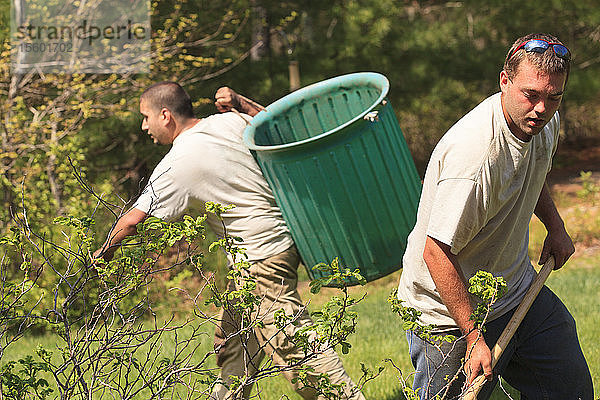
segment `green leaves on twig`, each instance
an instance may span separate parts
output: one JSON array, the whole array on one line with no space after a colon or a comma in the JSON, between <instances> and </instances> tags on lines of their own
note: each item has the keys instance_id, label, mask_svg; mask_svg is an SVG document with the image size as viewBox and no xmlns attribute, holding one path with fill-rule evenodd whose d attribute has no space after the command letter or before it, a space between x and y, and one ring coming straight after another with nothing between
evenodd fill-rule
<instances>
[{"instance_id":1,"label":"green leaves on twig","mask_svg":"<svg viewBox=\"0 0 600 400\"><path fill-rule=\"evenodd\" d=\"M310 290L312 294L318 294L322 287L327 286L343 287L348 281L355 280L361 285L365 285L367 283L365 278L360 274L360 270L357 268L351 271L349 268L341 266L339 258L335 257L330 264L322 263L316 264L312 269L316 271L320 271L324 273L323 277L315 279L310 283Z\"/></svg>"},{"instance_id":2,"label":"green leaves on twig","mask_svg":"<svg viewBox=\"0 0 600 400\"><path fill-rule=\"evenodd\" d=\"M475 321L476 326L482 327L486 320L495 302L506 293L507 287L506 280L502 277L494 277L491 273L481 270L468 280L470 285L468 291L480 300L471 316L471 320Z\"/></svg>"}]
</instances>

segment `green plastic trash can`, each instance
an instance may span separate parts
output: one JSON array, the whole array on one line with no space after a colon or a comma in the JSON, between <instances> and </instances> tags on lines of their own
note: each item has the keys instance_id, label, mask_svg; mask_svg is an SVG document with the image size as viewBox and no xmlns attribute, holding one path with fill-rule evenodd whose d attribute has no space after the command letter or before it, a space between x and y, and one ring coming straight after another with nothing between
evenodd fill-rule
<instances>
[{"instance_id":1,"label":"green plastic trash can","mask_svg":"<svg viewBox=\"0 0 600 400\"><path fill-rule=\"evenodd\" d=\"M390 103L385 99L390 85L386 77L377 73L364 72L345 75L314 84L296 91L275 102L255 116L244 132L244 142L253 151L262 170L272 189L304 263L311 278L323 277L322 271L313 271L311 267L321 262L329 263L337 256L345 267L358 268L368 282L400 269L406 245L407 237L415 223L417 206L421 188L420 179ZM357 282L345 282L350 286Z\"/></svg>"}]
</instances>

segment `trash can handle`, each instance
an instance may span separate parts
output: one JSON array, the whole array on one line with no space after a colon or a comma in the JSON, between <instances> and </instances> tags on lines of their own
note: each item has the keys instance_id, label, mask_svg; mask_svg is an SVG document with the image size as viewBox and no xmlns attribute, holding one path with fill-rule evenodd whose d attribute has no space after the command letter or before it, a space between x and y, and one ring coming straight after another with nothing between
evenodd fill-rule
<instances>
[{"instance_id":1,"label":"trash can handle","mask_svg":"<svg viewBox=\"0 0 600 400\"><path fill-rule=\"evenodd\" d=\"M380 103L376 105L373 109L364 116L363 119L372 122L378 122L379 120L379 109L387 105L387 99L383 99Z\"/></svg>"}]
</instances>

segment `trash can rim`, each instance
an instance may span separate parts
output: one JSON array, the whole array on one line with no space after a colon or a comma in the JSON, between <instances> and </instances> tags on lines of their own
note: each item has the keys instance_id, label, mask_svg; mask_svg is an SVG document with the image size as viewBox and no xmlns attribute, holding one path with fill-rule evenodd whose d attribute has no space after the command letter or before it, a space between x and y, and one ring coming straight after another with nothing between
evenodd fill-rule
<instances>
[{"instance_id":1,"label":"trash can rim","mask_svg":"<svg viewBox=\"0 0 600 400\"><path fill-rule=\"evenodd\" d=\"M270 151L283 150L313 142L335 133L363 118L385 99L389 90L389 80L383 75L376 72L356 72L335 77L309 85L287 95L271 104L257 114L253 118L243 132L243 142L250 150L259 151ZM283 104L291 99L302 98L305 93L320 87L325 87L343 84L345 82L351 83L355 78L366 78L381 86L381 92L378 98L367 108L362 112L350 120L332 129L315 136L298 141L276 145L256 145L253 139L257 127L270 117L269 111L273 112L278 109L283 107Z\"/></svg>"}]
</instances>

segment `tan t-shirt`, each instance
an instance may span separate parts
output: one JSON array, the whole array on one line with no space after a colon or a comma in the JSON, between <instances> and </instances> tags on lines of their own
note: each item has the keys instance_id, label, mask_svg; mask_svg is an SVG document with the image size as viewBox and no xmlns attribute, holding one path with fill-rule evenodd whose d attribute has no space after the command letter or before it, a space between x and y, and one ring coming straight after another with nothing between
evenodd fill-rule
<instances>
[{"instance_id":1,"label":"tan t-shirt","mask_svg":"<svg viewBox=\"0 0 600 400\"><path fill-rule=\"evenodd\" d=\"M205 202L210 201L225 205L234 204L236 207L222 215L229 235L244 239L240 246L245 248L249 261L258 261L280 253L293 245L293 241L272 193L259 167L248 149L242 142L242 134L246 124L240 116L230 112L211 116L200 120L197 124L181 133L176 138L171 149L155 168L146 187L134 205L138 209L156 217L167 220L175 218L181 214L194 202L202 211ZM220 222L213 214L209 214L207 222L210 228L219 236L224 233Z\"/></svg>"},{"instance_id":2,"label":"tan t-shirt","mask_svg":"<svg viewBox=\"0 0 600 400\"><path fill-rule=\"evenodd\" d=\"M559 130L559 117L557 112L544 129L529 142L522 142L510 132L502 111L500 92L485 100L455 124L443 137L434 150L427 168L415 226L408 239L397 297L422 312L421 322L446 327L457 326L440 297L423 258L426 235L450 245L467 280L479 270L489 271L495 276L504 276L508 285L508 293L496 303L490 315L490 320L497 318L517 305L532 282L535 273L528 256L528 227L556 149Z\"/></svg>"}]
</instances>

